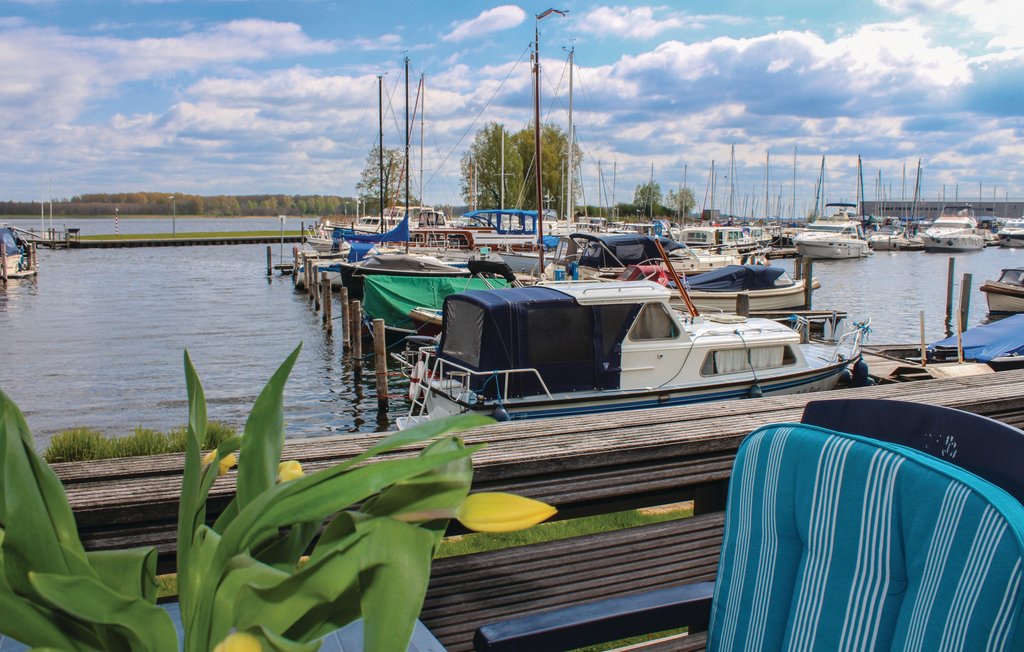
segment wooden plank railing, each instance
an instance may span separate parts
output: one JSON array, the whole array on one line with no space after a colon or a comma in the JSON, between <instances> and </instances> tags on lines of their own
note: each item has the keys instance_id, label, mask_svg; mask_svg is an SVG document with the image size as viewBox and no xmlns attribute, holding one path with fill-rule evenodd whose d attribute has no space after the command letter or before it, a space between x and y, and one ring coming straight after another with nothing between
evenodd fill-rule
<instances>
[{"instance_id":1,"label":"wooden plank railing","mask_svg":"<svg viewBox=\"0 0 1024 652\"><path fill-rule=\"evenodd\" d=\"M694 500L694 518L559 541L436 560L422 618L450 650L470 650L473 631L484 623L549 608L662 587L685 581L714 579L728 479L735 450L746 434L763 424L799 420L805 402L826 395L808 394L539 421L496 424L465 433L466 443L488 443L475 457L474 490L512 491L557 505L560 519ZM65 484L87 548L104 549L153 544L160 550L162 570L173 569L174 531L182 460L179 454L145 458L53 465ZM1024 370L996 374L844 390L828 393L828 397L892 398L960 408L1020 426L1024 423ZM290 441L285 446L284 458L301 460L307 471L328 467L365 449L383 435L351 436ZM218 481L211 494L211 515L215 515L234 493L233 473Z\"/></svg>"}]
</instances>

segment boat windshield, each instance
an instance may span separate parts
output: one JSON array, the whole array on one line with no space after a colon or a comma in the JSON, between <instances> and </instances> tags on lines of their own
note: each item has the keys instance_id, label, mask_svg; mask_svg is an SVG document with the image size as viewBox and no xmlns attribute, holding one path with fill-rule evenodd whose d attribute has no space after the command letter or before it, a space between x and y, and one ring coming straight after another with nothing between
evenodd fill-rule
<instances>
[{"instance_id":1,"label":"boat windshield","mask_svg":"<svg viewBox=\"0 0 1024 652\"><path fill-rule=\"evenodd\" d=\"M1013 285L1024 286L1024 269L1004 269L998 281L999 282Z\"/></svg>"},{"instance_id":2,"label":"boat windshield","mask_svg":"<svg viewBox=\"0 0 1024 652\"><path fill-rule=\"evenodd\" d=\"M825 233L846 234L855 235L857 231L856 225L850 224L831 224L823 222L818 222L812 224L808 227L810 231Z\"/></svg>"}]
</instances>

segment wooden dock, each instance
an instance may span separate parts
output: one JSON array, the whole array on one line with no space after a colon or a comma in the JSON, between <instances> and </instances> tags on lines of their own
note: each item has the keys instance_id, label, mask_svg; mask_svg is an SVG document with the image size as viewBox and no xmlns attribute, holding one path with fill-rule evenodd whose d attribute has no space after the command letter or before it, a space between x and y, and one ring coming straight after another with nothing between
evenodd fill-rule
<instances>
[{"instance_id":1,"label":"wooden dock","mask_svg":"<svg viewBox=\"0 0 1024 652\"><path fill-rule=\"evenodd\" d=\"M474 491L511 491L555 504L562 519L693 500L694 517L635 528L436 560L421 618L450 651L471 650L473 631L481 624L559 606L660 588L683 582L715 579L728 481L736 449L747 433L764 424L799 420L805 403L820 398L886 398L949 406L988 416L1020 427L1024 422L1024 369L979 376L876 386L819 393L730 401L578 417L496 424L466 432L466 443L487 443L487 447L475 455ZM86 546L94 550L156 544L162 570L173 569L175 525L183 456L164 455L145 458L53 465L65 485ZM287 441L283 459L299 459L308 473L329 467L366 449L384 435L370 434ZM234 493L234 471L214 484L208 517L214 518ZM670 649L701 649L703 639L698 635ZM411 455L409 449L388 455Z\"/></svg>"},{"instance_id":2,"label":"wooden dock","mask_svg":"<svg viewBox=\"0 0 1024 652\"><path fill-rule=\"evenodd\" d=\"M261 244L268 245L284 243L298 243L303 241L302 236L296 235L287 235L283 237L279 234L262 236L217 236L162 238L146 238L130 239L124 238L104 240L86 240L78 239L70 241L66 246L71 249L94 249L136 247L197 246L220 245Z\"/></svg>"}]
</instances>

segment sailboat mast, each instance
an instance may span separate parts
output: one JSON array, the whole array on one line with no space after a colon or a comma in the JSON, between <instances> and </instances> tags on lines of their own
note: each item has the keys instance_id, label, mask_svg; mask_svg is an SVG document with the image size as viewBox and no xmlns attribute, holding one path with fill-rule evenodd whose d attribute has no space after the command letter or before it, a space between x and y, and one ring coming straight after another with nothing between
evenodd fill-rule
<instances>
[{"instance_id":1,"label":"sailboat mast","mask_svg":"<svg viewBox=\"0 0 1024 652\"><path fill-rule=\"evenodd\" d=\"M766 150L766 161L765 184L765 220L766 223L770 216L769 205L769 188L770 178L769 174L770 168L770 150ZM753 217L752 213L751 217Z\"/></svg>"},{"instance_id":2,"label":"sailboat mast","mask_svg":"<svg viewBox=\"0 0 1024 652\"><path fill-rule=\"evenodd\" d=\"M383 75L378 75L378 106L379 128L379 195L380 232L384 234L384 211L385 199L384 176L383 124L383 102L382 83Z\"/></svg>"},{"instance_id":3,"label":"sailboat mast","mask_svg":"<svg viewBox=\"0 0 1024 652\"><path fill-rule=\"evenodd\" d=\"M540 272L543 276L544 266L543 227L543 209L542 170L540 115L540 71L541 73L539 54L539 23L540 17L538 16L535 26L534 75L534 128L536 195L537 218L536 223L538 234Z\"/></svg>"},{"instance_id":4,"label":"sailboat mast","mask_svg":"<svg viewBox=\"0 0 1024 652\"><path fill-rule=\"evenodd\" d=\"M423 161L424 157L425 110L425 75L421 73L419 93L422 101L420 111L421 120L419 158L420 156L419 167L419 195L420 203L424 201L423 185L424 181L423 171L424 165Z\"/></svg>"},{"instance_id":5,"label":"sailboat mast","mask_svg":"<svg viewBox=\"0 0 1024 652\"><path fill-rule=\"evenodd\" d=\"M408 220L410 213L410 178L411 174L410 163L410 127L409 104L409 57L404 57L405 71L405 161L405 219ZM409 240L407 237L405 245L406 254L409 248Z\"/></svg>"},{"instance_id":6,"label":"sailboat mast","mask_svg":"<svg viewBox=\"0 0 1024 652\"><path fill-rule=\"evenodd\" d=\"M574 47L569 50L569 88L568 111L568 129L569 133L568 156L567 201L566 218L568 222L574 221L574 195L573 191L574 173L574 152L575 136L573 120L573 113Z\"/></svg>"}]
</instances>

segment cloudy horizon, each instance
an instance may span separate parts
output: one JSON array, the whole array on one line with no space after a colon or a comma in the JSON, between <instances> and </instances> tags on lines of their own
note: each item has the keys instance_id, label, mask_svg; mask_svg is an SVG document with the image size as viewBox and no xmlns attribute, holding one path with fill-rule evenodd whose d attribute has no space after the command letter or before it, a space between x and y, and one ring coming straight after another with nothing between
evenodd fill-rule
<instances>
[{"instance_id":1,"label":"cloudy horizon","mask_svg":"<svg viewBox=\"0 0 1024 652\"><path fill-rule=\"evenodd\" d=\"M568 48L575 49L574 120L584 158L580 172L588 204L610 201L614 168L616 200L630 201L633 187L653 175L666 191L687 183L699 205L705 204L711 161L718 171L716 205L733 189L735 204L763 214L766 157L771 157L767 195L790 211L795 157L797 212L812 206L822 158L826 161L825 201L854 200L858 157L862 157L865 198L911 196L920 159L923 199L1024 196L1020 164L1024 109L1024 5L1006 0L887 0L839 5L790 0L774 4L696 1L685 7L627 2L596 5L574 1L553 5L567 14L533 18L550 5L378 2L349 7L317 0L281 4L255 0L215 2L28 0L2 3L0 52L5 153L0 180L0 200L35 200L51 178L56 198L91 192L160 191L199 194L353 194L368 152L377 140L377 76L383 74L386 96L385 145L401 147L404 115L403 58L409 56L413 101L421 74L425 78L425 108L412 129L414 183L429 204L459 204L458 163L476 131L492 121L520 130L531 120L529 50L537 25L541 32L543 120L567 127Z\"/></svg>"}]
</instances>

